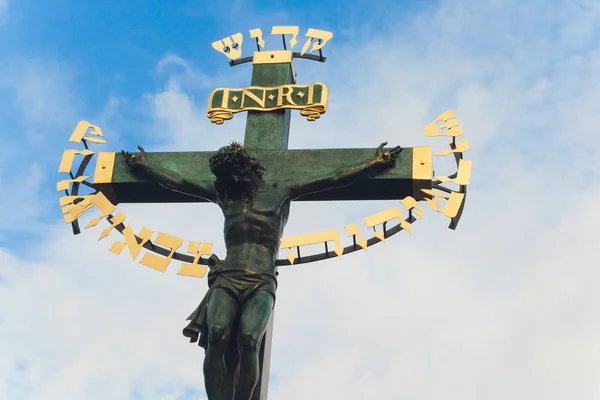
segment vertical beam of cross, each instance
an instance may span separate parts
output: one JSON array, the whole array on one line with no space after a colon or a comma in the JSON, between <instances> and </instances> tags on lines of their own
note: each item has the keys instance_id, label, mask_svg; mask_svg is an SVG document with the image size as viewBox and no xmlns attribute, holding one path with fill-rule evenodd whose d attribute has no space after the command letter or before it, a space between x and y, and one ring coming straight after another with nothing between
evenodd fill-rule
<instances>
[{"instance_id":1,"label":"vertical beam of cross","mask_svg":"<svg viewBox=\"0 0 600 400\"><path fill-rule=\"evenodd\" d=\"M244 146L250 150L259 149L287 150L291 115L291 110L285 109L270 112L248 111L244 142ZM270 63L253 63L251 86L272 87L295 83L294 69L290 58L290 62ZM261 372L259 381L250 400L266 400L267 396L274 318L274 309L261 345L260 358Z\"/></svg>"},{"instance_id":2,"label":"vertical beam of cross","mask_svg":"<svg viewBox=\"0 0 600 400\"><path fill-rule=\"evenodd\" d=\"M286 150L288 146L289 131L291 115L291 109L285 109L268 112L256 111L248 111L245 135L244 140L244 146L250 150L257 149L265 149ZM272 87L294 83L295 79L291 61L282 63L254 64L253 68L251 86Z\"/></svg>"}]
</instances>

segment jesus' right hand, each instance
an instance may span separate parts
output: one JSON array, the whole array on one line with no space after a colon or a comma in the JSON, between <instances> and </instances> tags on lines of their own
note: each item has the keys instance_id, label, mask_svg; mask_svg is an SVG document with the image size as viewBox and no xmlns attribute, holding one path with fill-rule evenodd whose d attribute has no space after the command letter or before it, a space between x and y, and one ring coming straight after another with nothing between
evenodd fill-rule
<instances>
[{"instance_id":1,"label":"jesus' right hand","mask_svg":"<svg viewBox=\"0 0 600 400\"><path fill-rule=\"evenodd\" d=\"M147 165L147 162L145 150L140 146L137 147L140 151L139 155L133 154L122 150L122 154L128 166L133 168Z\"/></svg>"}]
</instances>

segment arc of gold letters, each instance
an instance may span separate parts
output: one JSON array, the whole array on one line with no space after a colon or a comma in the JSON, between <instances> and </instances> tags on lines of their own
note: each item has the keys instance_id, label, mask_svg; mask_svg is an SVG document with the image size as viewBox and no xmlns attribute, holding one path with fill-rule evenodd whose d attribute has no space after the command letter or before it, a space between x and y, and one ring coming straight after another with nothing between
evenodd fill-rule
<instances>
[{"instance_id":1,"label":"arc of gold letters","mask_svg":"<svg viewBox=\"0 0 600 400\"><path fill-rule=\"evenodd\" d=\"M470 149L469 144L467 141L457 142L455 145L455 149L446 149L434 155L437 156L448 156L449 154L458 153L463 153L469 150Z\"/></svg>"},{"instance_id":2,"label":"arc of gold letters","mask_svg":"<svg viewBox=\"0 0 600 400\"><path fill-rule=\"evenodd\" d=\"M348 233L348 237L356 237L356 241L359 246L365 250L367 250L368 246L367 242L368 241L361 237L359 225L355 224L350 224L345 227L345 229Z\"/></svg>"},{"instance_id":3,"label":"arc of gold letters","mask_svg":"<svg viewBox=\"0 0 600 400\"><path fill-rule=\"evenodd\" d=\"M125 247L134 261L139 257L145 244L149 242L169 249L169 255L165 257L148 252L143 253L139 263L161 272L165 272L174 255L185 240L159 231L153 241L151 240L155 232L143 226L136 235L129 223L122 231L124 241L115 240L108 250L116 254L121 254ZM111 231L126 220L126 215L120 212L115 216L111 216L117 208L100 192L87 195L65 195L59 199L65 222L70 223L78 219L87 211L94 207L98 209L101 215L90 220L86 229L96 225L105 217L111 225L102 231L98 241L108 237ZM342 257L344 249L341 245L341 238L338 229L282 238L280 248L289 248L288 259L292 265L297 258L291 248L313 244L335 242L334 252L338 257ZM431 209L451 218L456 216L464 200L465 194L453 191L449 194L431 189L422 189L423 192L432 197L424 199ZM186 252L193 255L193 263L182 263L177 275L201 278L206 275L207 267L198 263L201 256L212 254L213 243L190 241ZM404 219L402 211L397 206L371 215L363 219L367 228L373 228L378 239L385 242L385 233L377 230L376 226L397 218L402 228L410 233L410 223ZM425 136L462 136L462 129L451 111L444 112L432 123L425 128ZM100 128L86 121L80 121L71 136L70 141L75 142L87 141L103 145L104 141L84 136L89 130L92 135L103 136ZM440 182L450 182L462 185L469 184L472 161L460 159L456 178L436 177ZM70 172L76 155L90 156L96 153L90 150L71 150L64 151L58 172ZM358 224L350 224L344 227L349 237L354 237L361 248L367 251L368 243L361 235ZM423 216L423 211L413 197L409 196L400 201L407 211L414 210L420 220ZM57 182L57 191L68 190L70 183L83 183L89 177L82 176L62 181ZM467 142L458 142L453 150L446 150L436 154L442 156L467 151L469 147ZM259 45L262 38L262 32L253 31L252 36L259 39ZM288 27L280 27L275 32L289 34ZM434 198L442 198L448 201L445 208L440 208L441 201ZM438 134L440 129L448 129L447 134Z\"/></svg>"},{"instance_id":4,"label":"arc of gold letters","mask_svg":"<svg viewBox=\"0 0 600 400\"><path fill-rule=\"evenodd\" d=\"M208 242L204 242L201 244L198 242L190 241L189 246L187 252L195 255L193 263L182 263L181 267L177 274L182 276L197 277L203 277L207 271L207 267L199 264L200 257L203 255L212 255L212 248L213 244Z\"/></svg>"},{"instance_id":5,"label":"arc of gold letters","mask_svg":"<svg viewBox=\"0 0 600 400\"><path fill-rule=\"evenodd\" d=\"M340 234L338 230L329 230L320 232L282 238L280 244L280 248L290 248L287 257L291 264L293 264L296 257L291 249L293 247L298 247L313 244L324 243L332 241L335 242L334 252L341 258L343 254L343 248L340 244Z\"/></svg>"},{"instance_id":6,"label":"arc of gold letters","mask_svg":"<svg viewBox=\"0 0 600 400\"><path fill-rule=\"evenodd\" d=\"M460 136L464 134L462 127L458 123L456 117L452 111L448 110L441 114L431 123L427 125L424 129L425 136L430 137L446 136L451 137L456 137ZM446 132L441 134L440 131Z\"/></svg>"},{"instance_id":7,"label":"arc of gold letters","mask_svg":"<svg viewBox=\"0 0 600 400\"><path fill-rule=\"evenodd\" d=\"M452 191L448 194L439 191L428 189L420 189L433 198L425 198L425 200L431 209L444 215L449 218L453 218L457 216L465 198L465 192L460 192ZM434 137L443 136L456 138L464 133L455 115L452 111L448 110L439 115L435 120L424 128L424 132L425 136ZM453 183L465 188L470 182L472 161L459 158L458 163L457 172L454 178L447 176L434 176L441 183ZM468 141L454 143L454 149L444 150L436 154L436 156L446 156L457 153L464 153L470 149ZM447 199L445 208L440 207L441 201L434 198Z\"/></svg>"},{"instance_id":8,"label":"arc of gold letters","mask_svg":"<svg viewBox=\"0 0 600 400\"><path fill-rule=\"evenodd\" d=\"M217 40L212 43L212 47L217 51L233 61L241 57L242 53L243 33L239 32L221 39ZM308 28L305 34L306 39L301 51L301 55L322 49L334 37L332 32L312 28ZM291 35L290 44L290 50L297 44L297 37L299 33L299 26L272 26L271 35ZM262 31L259 27L249 30L250 38L256 39L260 47L264 49L265 43Z\"/></svg>"},{"instance_id":9,"label":"arc of gold letters","mask_svg":"<svg viewBox=\"0 0 600 400\"><path fill-rule=\"evenodd\" d=\"M101 215L91 219L85 228L96 226L102 219L110 217L117 207L109 201L101 191L93 194L79 195L65 195L59 198L59 203L66 223L71 223L77 220L86 212L94 207L98 209ZM165 233L159 232L153 243L170 249L170 253L166 258L148 252L144 253L139 263L162 272L165 272L174 254L183 243L183 239ZM125 242L115 241L109 250L119 255L126 246L134 260L139 256L144 244L149 241L154 231L144 227L136 236L133 232L132 226L128 224L123 231ZM206 273L206 267L197 263L202 255L211 254L212 243L190 242L188 252L194 255L194 263L183 263L177 274L194 277L203 277ZM86 121L80 121L77 125L69 138L70 142L80 143L85 141L98 144L106 144L105 140L85 135L103 136L101 128ZM85 150L68 149L64 151L59 167L59 173L71 173L76 155L92 156L96 153L86 148ZM105 239L117 225L124 223L126 215L120 212L110 219L110 226L103 230L98 240ZM89 176L81 176L57 182L57 191L67 191L72 183L83 183ZM141 244L136 240L141 238Z\"/></svg>"},{"instance_id":10,"label":"arc of gold letters","mask_svg":"<svg viewBox=\"0 0 600 400\"><path fill-rule=\"evenodd\" d=\"M470 181L472 162L472 160L468 160L460 159L459 161L457 174L455 178L451 178L447 176L436 176L433 178L438 180L443 183L449 182L454 183L460 185L468 185Z\"/></svg>"},{"instance_id":11,"label":"arc of gold letters","mask_svg":"<svg viewBox=\"0 0 600 400\"><path fill-rule=\"evenodd\" d=\"M398 219L400 222L400 226L405 230L410 233L410 223L404 220L401 210L397 207L392 207L392 208L373 214L363 219L368 228L373 228L375 232L375 236L383 242L385 242L385 233L376 229L376 226L387 222L394 219Z\"/></svg>"}]
</instances>

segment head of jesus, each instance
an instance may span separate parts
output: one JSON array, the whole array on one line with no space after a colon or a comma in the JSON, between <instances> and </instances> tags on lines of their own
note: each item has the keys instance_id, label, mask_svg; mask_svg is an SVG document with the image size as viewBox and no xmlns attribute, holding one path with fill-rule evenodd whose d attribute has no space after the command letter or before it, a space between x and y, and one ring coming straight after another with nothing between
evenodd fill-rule
<instances>
[{"instance_id":1,"label":"head of jesus","mask_svg":"<svg viewBox=\"0 0 600 400\"><path fill-rule=\"evenodd\" d=\"M211 171L216 178L215 183L215 188L220 195L225 198L231 200L240 200L253 197L256 193L261 182L264 182L263 175L265 168L254 158L250 156L246 148L239 143L235 142L221 148L210 158L209 163Z\"/></svg>"}]
</instances>

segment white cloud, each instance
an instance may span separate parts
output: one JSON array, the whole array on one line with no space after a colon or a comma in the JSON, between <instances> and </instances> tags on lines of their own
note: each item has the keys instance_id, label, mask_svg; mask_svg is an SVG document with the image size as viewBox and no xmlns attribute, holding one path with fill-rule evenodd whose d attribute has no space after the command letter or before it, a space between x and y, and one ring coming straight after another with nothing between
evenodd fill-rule
<instances>
[{"instance_id":1,"label":"white cloud","mask_svg":"<svg viewBox=\"0 0 600 400\"><path fill-rule=\"evenodd\" d=\"M291 147L376 147L381 140L408 145L446 145L422 137L422 127L441 111L454 108L473 150L467 157L475 160L473 183L463 220L457 231L446 230L447 221L429 210L410 235L402 233L364 253L312 265L282 268L277 302L270 399L395 399L399 398L496 399L516 398L591 399L599 397L600 348L596 343L600 329L599 298L593 284L600 278L597 268L600 191L593 185L600 166L596 136L599 75L597 38L592 28L600 16L597 3L582 4L585 10L564 1L545 8L543 2L518 3L446 2L432 15L420 15L400 33L391 25L378 37L366 36L347 46L332 43L326 66L298 62L299 81L324 80L331 88L330 111L318 122L309 124L294 114ZM156 273L133 263L126 254L117 257L106 251L111 241L95 242L100 229L72 238L67 227L60 226L25 259L0 251L0 341L9 349L0 360L0 397L14 399L129 399L133 387L149 399L176 398L182 387L202 387L202 351L184 340L180 333L185 318L201 298L207 282ZM221 127L209 126L204 115L204 95L200 101L175 79L150 98L161 133L169 135L161 147L212 149L241 136L244 121L238 116ZM223 254L220 211L208 205L166 207L146 206L123 207L136 229L144 225L195 240L215 240L217 254ZM294 204L286 235L340 227L389 206L390 202L355 204ZM192 68L187 60L178 58L176 64Z\"/></svg>"},{"instance_id":2,"label":"white cloud","mask_svg":"<svg viewBox=\"0 0 600 400\"><path fill-rule=\"evenodd\" d=\"M119 132L113 128L114 124L110 119L114 117L115 108L119 105L120 99L110 96L104 108L92 115L86 113L82 104L84 97L73 83L74 71L65 64L50 58L16 57L4 59L0 63L0 135L2 139L0 150L0 191L5 194L0 206L0 235L22 231L29 232L40 230L39 218L43 218L49 207L56 205L56 197L48 195L46 186L49 176L54 175L63 150L69 148L68 136L80 119L91 119L111 132L111 144L119 144Z\"/></svg>"}]
</instances>

